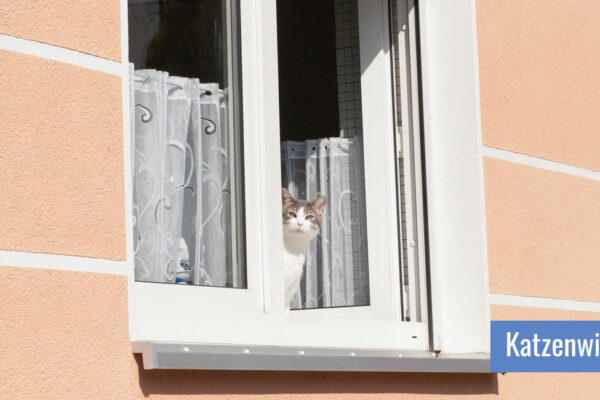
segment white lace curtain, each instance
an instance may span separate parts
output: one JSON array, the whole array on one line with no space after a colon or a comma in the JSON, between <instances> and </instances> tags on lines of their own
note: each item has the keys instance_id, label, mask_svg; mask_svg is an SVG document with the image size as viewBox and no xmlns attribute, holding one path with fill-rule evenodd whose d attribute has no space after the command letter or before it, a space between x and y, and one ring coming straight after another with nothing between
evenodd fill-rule
<instances>
[{"instance_id":1,"label":"white lace curtain","mask_svg":"<svg viewBox=\"0 0 600 400\"><path fill-rule=\"evenodd\" d=\"M307 308L364 305L369 304L369 286L364 185L362 158L362 145L359 138L330 138L328 139L283 142L281 146L282 174L283 184L294 197L311 201L321 194L327 195L329 200L323 216L321 232L310 244L307 252L305 273L300 284L300 289L292 304L292 308Z\"/></svg>"},{"instance_id":2,"label":"white lace curtain","mask_svg":"<svg viewBox=\"0 0 600 400\"><path fill-rule=\"evenodd\" d=\"M196 79L170 76L165 72L153 70L131 71L132 116L133 202L134 217L135 279L141 281L162 282L217 286L234 286L234 277L231 268L231 223L229 152L226 99L217 84L202 84Z\"/></svg>"}]
</instances>

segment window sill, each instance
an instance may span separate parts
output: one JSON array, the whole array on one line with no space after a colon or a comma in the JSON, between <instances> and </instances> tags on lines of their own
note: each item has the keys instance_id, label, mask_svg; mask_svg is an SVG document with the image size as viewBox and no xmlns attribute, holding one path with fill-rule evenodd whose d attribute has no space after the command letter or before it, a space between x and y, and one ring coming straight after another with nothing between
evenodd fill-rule
<instances>
[{"instance_id":1,"label":"window sill","mask_svg":"<svg viewBox=\"0 0 600 400\"><path fill-rule=\"evenodd\" d=\"M261 346L207 345L157 342L134 342L134 353L142 353L144 369L256 370L309 371L355 371L388 372L433 372L490 373L490 354L482 353L436 355L425 351L411 351L353 350L322 348L305 348Z\"/></svg>"}]
</instances>

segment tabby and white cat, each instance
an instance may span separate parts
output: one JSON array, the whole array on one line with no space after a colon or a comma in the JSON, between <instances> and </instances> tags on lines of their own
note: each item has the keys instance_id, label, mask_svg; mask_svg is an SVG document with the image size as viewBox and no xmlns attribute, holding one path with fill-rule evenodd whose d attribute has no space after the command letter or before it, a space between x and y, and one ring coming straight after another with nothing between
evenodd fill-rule
<instances>
[{"instance_id":1,"label":"tabby and white cat","mask_svg":"<svg viewBox=\"0 0 600 400\"><path fill-rule=\"evenodd\" d=\"M286 312L289 312L291 302L296 294L301 277L303 273L307 247L309 243L317 234L320 230L323 212L327 203L327 196L322 195L316 198L312 203L305 200L295 200L289 191L283 188L282 191L282 206L283 212L282 216L283 228L284 258L285 292L285 306Z\"/></svg>"}]
</instances>

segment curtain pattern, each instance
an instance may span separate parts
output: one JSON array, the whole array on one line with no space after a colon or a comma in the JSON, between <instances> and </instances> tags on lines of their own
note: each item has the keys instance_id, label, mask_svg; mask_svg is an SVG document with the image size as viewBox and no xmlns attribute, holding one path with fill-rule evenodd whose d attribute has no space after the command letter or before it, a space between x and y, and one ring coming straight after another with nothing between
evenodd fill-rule
<instances>
[{"instance_id":1,"label":"curtain pattern","mask_svg":"<svg viewBox=\"0 0 600 400\"><path fill-rule=\"evenodd\" d=\"M231 253L230 210L229 149L225 95L216 84L201 84L198 79L169 76L168 73L154 70L139 70L131 72L132 111L133 193L135 264L135 279L142 281L177 283L217 286L232 286L234 277L227 259Z\"/></svg>"},{"instance_id":2,"label":"curtain pattern","mask_svg":"<svg viewBox=\"0 0 600 400\"><path fill-rule=\"evenodd\" d=\"M356 137L283 142L281 148L283 186L287 188L294 197L311 201L321 194L328 195L328 205L323 215L321 231L317 238L310 243L307 252L305 270L297 296L292 303L292 308L305 308L369 305L369 285L364 184L361 140Z\"/></svg>"}]
</instances>

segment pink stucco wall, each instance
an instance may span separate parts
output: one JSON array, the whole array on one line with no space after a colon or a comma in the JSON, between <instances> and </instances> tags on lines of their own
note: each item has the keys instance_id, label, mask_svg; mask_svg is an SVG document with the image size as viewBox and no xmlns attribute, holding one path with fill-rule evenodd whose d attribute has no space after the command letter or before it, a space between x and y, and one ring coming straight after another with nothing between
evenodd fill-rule
<instances>
[{"instance_id":1,"label":"pink stucco wall","mask_svg":"<svg viewBox=\"0 0 600 400\"><path fill-rule=\"evenodd\" d=\"M0 249L64 254L121 260L125 258L125 229L123 147L123 123L121 95L121 78L67 64L0 50L0 107L2 118L2 133L0 137L0 181L4 183L0 195L2 218L0 226Z\"/></svg>"},{"instance_id":2,"label":"pink stucco wall","mask_svg":"<svg viewBox=\"0 0 600 400\"><path fill-rule=\"evenodd\" d=\"M0 314L2 322L0 326L0 399L122 399L129 398L134 382L135 363L130 352L128 337L126 277L91 273L58 271L28 268L0 267L0 271L7 279L0 281Z\"/></svg>"},{"instance_id":3,"label":"pink stucco wall","mask_svg":"<svg viewBox=\"0 0 600 400\"><path fill-rule=\"evenodd\" d=\"M132 351L128 332L127 277L117 275L2 266L0 285L0 399L252 399L465 399L521 398L526 399L596 399L600 388L600 374L456 374L188 371L145 371ZM73 255L116 260L125 259L123 128L121 82L118 77L62 63L0 50L0 115L2 130L0 137L0 250ZM521 2L514 0L477 0L477 11L483 138L484 145L592 169L600 170L597 101L600 52L597 39L600 4L592 0L557 2ZM597 301L599 248L594 229L600 217L594 206L599 195L598 182L486 158L484 171L488 232L490 290L495 293ZM63 1L0 0L0 33L48 43L115 60L120 60L119 2ZM494 319L600 319L596 313L493 305L491 312Z\"/></svg>"},{"instance_id":4,"label":"pink stucco wall","mask_svg":"<svg viewBox=\"0 0 600 400\"><path fill-rule=\"evenodd\" d=\"M114 60L121 60L120 13L120 0L101 1L87 0L23 0L19 1L11 0L0 0L0 33L51 44Z\"/></svg>"},{"instance_id":5,"label":"pink stucco wall","mask_svg":"<svg viewBox=\"0 0 600 400\"><path fill-rule=\"evenodd\" d=\"M494 159L486 158L484 164L487 217L489 278L491 292L552 298L573 299L585 301L600 301L600 275L596 274L600 267L600 242L597 229L600 225L600 209L597 205L600 194L600 182L588 179Z\"/></svg>"},{"instance_id":6,"label":"pink stucco wall","mask_svg":"<svg viewBox=\"0 0 600 400\"><path fill-rule=\"evenodd\" d=\"M481 88L482 131L484 144L600 171L600 115L597 111L600 100L600 43L597 39L600 35L600 3L594 0L537 1L500 0L478 0L477 5L477 18Z\"/></svg>"}]
</instances>

